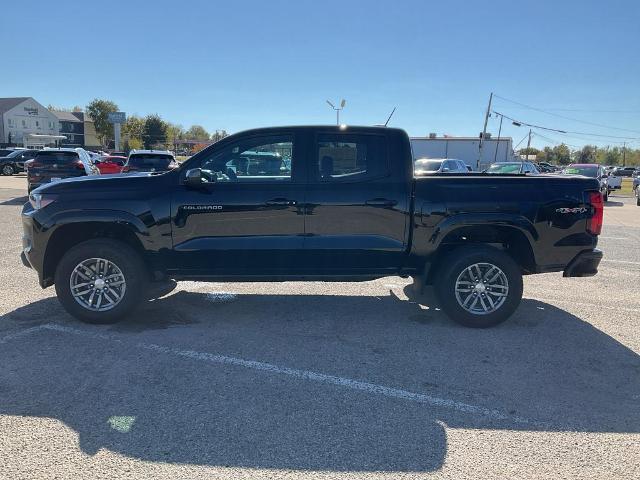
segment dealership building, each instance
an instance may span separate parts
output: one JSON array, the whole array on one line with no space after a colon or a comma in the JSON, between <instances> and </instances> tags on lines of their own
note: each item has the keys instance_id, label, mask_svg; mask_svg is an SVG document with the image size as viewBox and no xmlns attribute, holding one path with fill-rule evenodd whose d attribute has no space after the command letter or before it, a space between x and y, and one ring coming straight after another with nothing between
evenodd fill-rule
<instances>
[{"instance_id":1,"label":"dealership building","mask_svg":"<svg viewBox=\"0 0 640 480\"><path fill-rule=\"evenodd\" d=\"M51 111L31 97L13 97L11 98L0 98L0 147L14 146L32 148L41 148L49 146L74 147L80 147L96 149L101 147L95 129L94 122L85 112L79 111L69 112Z\"/></svg>"},{"instance_id":2,"label":"dealership building","mask_svg":"<svg viewBox=\"0 0 640 480\"><path fill-rule=\"evenodd\" d=\"M31 97L15 97L13 98L0 98L0 144L4 146L10 145L37 148L55 145L64 138L59 133L59 125L57 117L45 107Z\"/></svg>"}]
</instances>

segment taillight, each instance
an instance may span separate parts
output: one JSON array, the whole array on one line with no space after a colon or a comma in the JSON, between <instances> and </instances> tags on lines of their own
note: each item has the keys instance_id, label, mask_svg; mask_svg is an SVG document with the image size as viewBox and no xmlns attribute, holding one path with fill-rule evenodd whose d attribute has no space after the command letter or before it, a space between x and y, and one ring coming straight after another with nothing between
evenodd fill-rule
<instances>
[{"instance_id":1,"label":"taillight","mask_svg":"<svg viewBox=\"0 0 640 480\"><path fill-rule=\"evenodd\" d=\"M589 202L593 209L593 213L591 217L587 222L587 231L594 235L598 235L601 233L603 222L603 198L602 194L598 191L589 192Z\"/></svg>"},{"instance_id":2,"label":"taillight","mask_svg":"<svg viewBox=\"0 0 640 480\"><path fill-rule=\"evenodd\" d=\"M128 166L124 166L121 171L122 173L126 173L130 171L130 168Z\"/></svg>"},{"instance_id":3,"label":"taillight","mask_svg":"<svg viewBox=\"0 0 640 480\"><path fill-rule=\"evenodd\" d=\"M29 168L39 168L43 166L42 164L37 162L33 159L32 159L25 161L24 166L26 171Z\"/></svg>"},{"instance_id":4,"label":"taillight","mask_svg":"<svg viewBox=\"0 0 640 480\"><path fill-rule=\"evenodd\" d=\"M80 170L84 170L85 168L83 162L80 160L76 160L72 162L72 164L76 169Z\"/></svg>"}]
</instances>

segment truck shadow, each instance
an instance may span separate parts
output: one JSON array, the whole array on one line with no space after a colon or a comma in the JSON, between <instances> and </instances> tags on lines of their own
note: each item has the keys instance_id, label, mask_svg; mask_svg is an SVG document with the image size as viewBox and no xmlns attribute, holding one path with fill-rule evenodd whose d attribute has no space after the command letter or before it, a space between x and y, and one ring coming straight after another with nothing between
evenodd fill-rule
<instances>
[{"instance_id":1,"label":"truck shadow","mask_svg":"<svg viewBox=\"0 0 640 480\"><path fill-rule=\"evenodd\" d=\"M544 302L526 299L510 321L489 331L460 328L437 311L399 298L392 292L385 296L271 295L178 291L148 303L134 317L114 326L83 326L66 315L52 297L9 312L5 319L29 326L51 322L85 332L81 335L46 329L0 345L0 415L56 418L77 431L81 450L91 455L104 448L138 459L158 462L288 470L418 472L439 470L447 454L446 428L640 433L640 358L633 351L574 315ZM148 345L230 356L358 380L447 399L447 406L423 403L260 370L205 361L196 353L177 355ZM502 419L457 408L463 403L506 413Z\"/></svg>"}]
</instances>

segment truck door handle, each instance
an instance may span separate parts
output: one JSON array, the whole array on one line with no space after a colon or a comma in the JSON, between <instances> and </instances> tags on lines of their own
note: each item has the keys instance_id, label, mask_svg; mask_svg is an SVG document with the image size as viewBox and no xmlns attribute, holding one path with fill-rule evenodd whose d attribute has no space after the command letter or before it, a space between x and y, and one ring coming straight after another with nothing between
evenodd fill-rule
<instances>
[{"instance_id":1,"label":"truck door handle","mask_svg":"<svg viewBox=\"0 0 640 480\"><path fill-rule=\"evenodd\" d=\"M382 198L376 198L365 201L365 204L370 206L383 207L391 207L396 205L398 201Z\"/></svg>"},{"instance_id":2,"label":"truck door handle","mask_svg":"<svg viewBox=\"0 0 640 480\"><path fill-rule=\"evenodd\" d=\"M284 198L275 198L264 203L268 206L293 206L298 202Z\"/></svg>"}]
</instances>

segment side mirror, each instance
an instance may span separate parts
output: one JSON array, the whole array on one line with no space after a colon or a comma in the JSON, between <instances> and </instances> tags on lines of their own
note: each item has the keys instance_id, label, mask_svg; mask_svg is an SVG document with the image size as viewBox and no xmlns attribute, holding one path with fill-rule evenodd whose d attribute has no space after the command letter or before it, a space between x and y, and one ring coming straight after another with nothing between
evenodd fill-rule
<instances>
[{"instance_id":1,"label":"side mirror","mask_svg":"<svg viewBox=\"0 0 640 480\"><path fill-rule=\"evenodd\" d=\"M447 167L443 167L442 171L443 173L448 172L451 170Z\"/></svg>"},{"instance_id":2,"label":"side mirror","mask_svg":"<svg viewBox=\"0 0 640 480\"><path fill-rule=\"evenodd\" d=\"M186 171L183 184L190 187L198 187L202 185L202 173L200 168L194 168Z\"/></svg>"}]
</instances>

